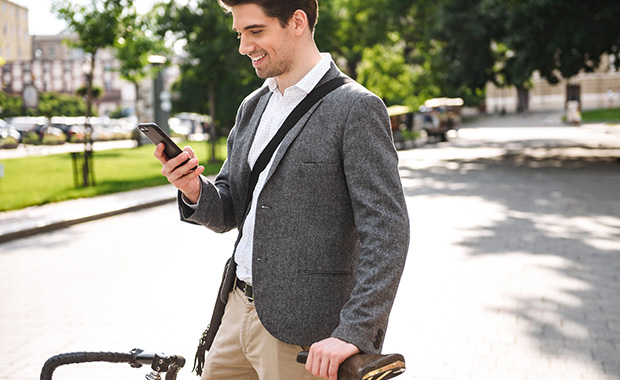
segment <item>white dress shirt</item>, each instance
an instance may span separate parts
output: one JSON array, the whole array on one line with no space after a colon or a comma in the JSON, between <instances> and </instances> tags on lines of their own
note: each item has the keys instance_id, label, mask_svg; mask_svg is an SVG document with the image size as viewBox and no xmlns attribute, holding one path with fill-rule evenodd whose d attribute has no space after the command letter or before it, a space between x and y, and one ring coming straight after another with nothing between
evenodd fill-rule
<instances>
[{"instance_id":1,"label":"white dress shirt","mask_svg":"<svg viewBox=\"0 0 620 380\"><path fill-rule=\"evenodd\" d=\"M292 111L314 88L329 69L332 61L331 55L323 52L321 61L296 84L286 89L282 95L278 88L275 78L268 78L265 82L272 94L262 116L248 156L248 165L252 168L263 150L282 125L284 121ZM277 149L270 162L260 175L253 193L250 211L242 227L242 236L236 249L235 258L237 265L237 277L247 283L252 284L252 265L253 245L257 200L265 184L265 180L277 151Z\"/></svg>"}]
</instances>

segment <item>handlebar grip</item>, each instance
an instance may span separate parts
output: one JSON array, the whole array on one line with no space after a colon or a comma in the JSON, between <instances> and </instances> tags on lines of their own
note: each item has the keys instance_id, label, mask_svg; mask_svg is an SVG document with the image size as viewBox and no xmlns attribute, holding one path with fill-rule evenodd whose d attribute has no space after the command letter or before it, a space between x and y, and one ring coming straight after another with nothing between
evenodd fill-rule
<instances>
[{"instance_id":1,"label":"handlebar grip","mask_svg":"<svg viewBox=\"0 0 620 380\"><path fill-rule=\"evenodd\" d=\"M305 364L307 361L309 353L309 351L300 351L297 356L296 361L301 364Z\"/></svg>"},{"instance_id":2,"label":"handlebar grip","mask_svg":"<svg viewBox=\"0 0 620 380\"><path fill-rule=\"evenodd\" d=\"M58 354L48 359L45 363L41 371L40 380L51 380L54 370L61 365L94 362L129 363L133 356L129 353L105 352L73 352L71 353Z\"/></svg>"},{"instance_id":3,"label":"handlebar grip","mask_svg":"<svg viewBox=\"0 0 620 380\"><path fill-rule=\"evenodd\" d=\"M397 376L405 372L405 358L400 354L355 354L344 361L340 366L338 372L338 380L386 380ZM301 351L297 356L297 363L305 364L308 358L309 351Z\"/></svg>"}]
</instances>

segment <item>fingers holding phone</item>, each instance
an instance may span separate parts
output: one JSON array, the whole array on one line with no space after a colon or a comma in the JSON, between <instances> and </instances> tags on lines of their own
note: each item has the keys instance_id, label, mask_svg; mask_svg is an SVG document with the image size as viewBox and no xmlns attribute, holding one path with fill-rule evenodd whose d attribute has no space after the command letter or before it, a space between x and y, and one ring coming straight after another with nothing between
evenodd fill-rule
<instances>
[{"instance_id":1,"label":"fingers holding phone","mask_svg":"<svg viewBox=\"0 0 620 380\"><path fill-rule=\"evenodd\" d=\"M181 153L172 158L168 159L164 153L164 145L161 143L156 146L154 154L157 159L162 163L162 173L168 180L172 184L184 194L187 199L193 203L197 203L200 193L200 181L197 177L204 172L204 166L199 165L198 159L193 151L190 147L185 147Z\"/></svg>"},{"instance_id":2,"label":"fingers holding phone","mask_svg":"<svg viewBox=\"0 0 620 380\"><path fill-rule=\"evenodd\" d=\"M195 154L190 147L186 147L182 150L171 140L169 136L154 123L140 123L138 126L139 130L147 136L152 142L156 144L154 155L163 165L162 174L167 177L168 181L184 193L187 199L196 203L200 194L200 181L197 177L204 172L204 167L200 166Z\"/></svg>"}]
</instances>

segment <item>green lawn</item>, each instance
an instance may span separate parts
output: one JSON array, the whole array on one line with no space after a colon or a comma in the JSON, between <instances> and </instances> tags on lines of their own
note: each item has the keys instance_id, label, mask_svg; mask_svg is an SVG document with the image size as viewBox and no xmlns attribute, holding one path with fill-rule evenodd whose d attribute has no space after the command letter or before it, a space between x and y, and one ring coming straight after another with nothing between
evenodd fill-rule
<instances>
[{"instance_id":1,"label":"green lawn","mask_svg":"<svg viewBox=\"0 0 620 380\"><path fill-rule=\"evenodd\" d=\"M149 144L138 148L106 150L93 152L93 161L96 186L75 188L72 161L70 153L53 155L0 160L0 164L4 165L4 177L0 179L0 212L71 199L94 196L166 184L168 180L161 175L161 164L153 156L154 146ZM179 146L191 146L205 166L205 175L217 173L226 154L225 140L217 148L218 164L204 164L210 158L208 144L204 142L181 142Z\"/></svg>"},{"instance_id":2,"label":"green lawn","mask_svg":"<svg viewBox=\"0 0 620 380\"><path fill-rule=\"evenodd\" d=\"M620 123L620 106L615 108L607 108L591 110L584 110L582 113L582 122L601 122Z\"/></svg>"}]
</instances>

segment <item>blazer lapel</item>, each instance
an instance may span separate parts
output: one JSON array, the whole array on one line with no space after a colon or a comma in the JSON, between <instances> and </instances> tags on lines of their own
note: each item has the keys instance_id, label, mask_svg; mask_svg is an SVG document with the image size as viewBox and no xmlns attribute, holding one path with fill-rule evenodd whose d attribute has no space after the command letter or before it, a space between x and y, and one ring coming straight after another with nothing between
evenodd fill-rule
<instances>
[{"instance_id":1,"label":"blazer lapel","mask_svg":"<svg viewBox=\"0 0 620 380\"><path fill-rule=\"evenodd\" d=\"M236 131L235 144L235 154L231 156L236 157L234 166L238 173L239 182L238 196L245 205L251 170L248 163L248 155L262 116L272 92L268 91L259 97L254 106L249 104L244 112L250 119L245 124L243 120L238 124L243 127Z\"/></svg>"}]
</instances>

